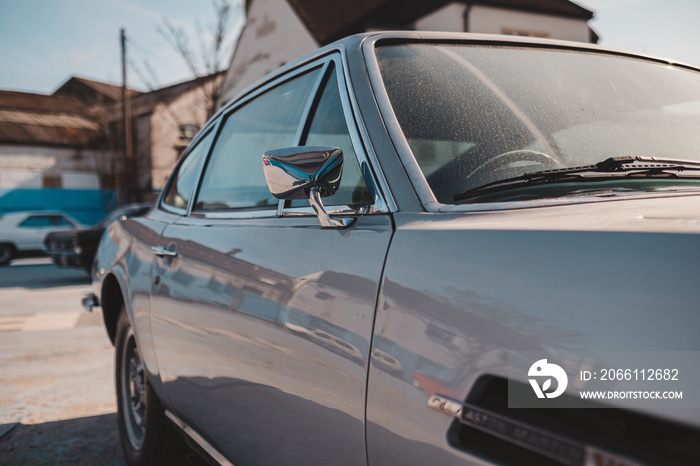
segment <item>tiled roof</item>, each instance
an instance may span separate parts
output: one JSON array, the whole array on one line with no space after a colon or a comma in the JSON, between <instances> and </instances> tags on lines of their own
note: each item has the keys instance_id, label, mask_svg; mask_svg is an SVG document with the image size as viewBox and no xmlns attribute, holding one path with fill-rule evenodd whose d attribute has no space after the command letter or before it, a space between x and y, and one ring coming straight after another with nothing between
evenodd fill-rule
<instances>
[{"instance_id":1,"label":"tiled roof","mask_svg":"<svg viewBox=\"0 0 700 466\"><path fill-rule=\"evenodd\" d=\"M4 109L15 110L23 110L37 112L57 113L80 114L87 114L87 110L83 104L76 99L71 97L53 96L13 91L8 91L0 90L0 110Z\"/></svg>"},{"instance_id":2,"label":"tiled roof","mask_svg":"<svg viewBox=\"0 0 700 466\"><path fill-rule=\"evenodd\" d=\"M73 97L52 96L12 91L0 91L0 143L25 144L59 146L87 146L99 135L99 126L91 117L84 105Z\"/></svg>"},{"instance_id":3,"label":"tiled roof","mask_svg":"<svg viewBox=\"0 0 700 466\"><path fill-rule=\"evenodd\" d=\"M73 86L77 84L88 88L114 102L121 100L121 94L122 90L121 86L95 81L86 78L78 77L71 77L53 93L56 95L72 95L70 89ZM133 96L138 96L141 92L129 88L127 91L128 95Z\"/></svg>"},{"instance_id":4,"label":"tiled roof","mask_svg":"<svg viewBox=\"0 0 700 466\"><path fill-rule=\"evenodd\" d=\"M89 145L96 135L94 130L90 130L82 128L50 127L35 125L19 125L0 122L0 143L28 144L35 145L64 146L76 146L81 147Z\"/></svg>"}]
</instances>

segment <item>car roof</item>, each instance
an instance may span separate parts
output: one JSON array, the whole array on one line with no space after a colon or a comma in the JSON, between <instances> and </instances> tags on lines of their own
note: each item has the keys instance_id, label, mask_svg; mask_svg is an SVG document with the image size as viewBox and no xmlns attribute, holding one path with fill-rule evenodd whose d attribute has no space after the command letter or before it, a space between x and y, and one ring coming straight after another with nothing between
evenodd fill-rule
<instances>
[{"instance_id":1,"label":"car roof","mask_svg":"<svg viewBox=\"0 0 700 466\"><path fill-rule=\"evenodd\" d=\"M60 216L65 217L77 223L80 223L72 217L64 212L59 211L43 210L38 210L32 211L11 212L0 215L0 223L10 222L14 220L14 221L18 221L31 216Z\"/></svg>"},{"instance_id":2,"label":"car roof","mask_svg":"<svg viewBox=\"0 0 700 466\"><path fill-rule=\"evenodd\" d=\"M220 108L218 114L228 108L231 104L272 80L321 56L337 50L361 50L365 42L390 41L395 40L399 42L406 41L445 42L461 43L477 45L499 45L543 47L557 49L588 51L652 60L658 62L700 71L700 68L680 62L619 48L606 47L591 43L522 36L491 34L421 31L378 31L352 35L336 41L300 57L280 67L253 83Z\"/></svg>"}]
</instances>

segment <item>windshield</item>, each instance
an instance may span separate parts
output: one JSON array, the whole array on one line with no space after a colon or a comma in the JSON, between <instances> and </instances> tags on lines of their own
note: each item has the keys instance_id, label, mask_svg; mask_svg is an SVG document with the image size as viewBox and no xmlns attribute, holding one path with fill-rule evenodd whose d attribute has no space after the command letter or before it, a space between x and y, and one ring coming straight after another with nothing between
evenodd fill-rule
<instances>
[{"instance_id":1,"label":"windshield","mask_svg":"<svg viewBox=\"0 0 700 466\"><path fill-rule=\"evenodd\" d=\"M532 172L595 164L611 157L633 156L700 161L700 73L650 61L590 52L493 46L404 44L380 46L375 50L381 75L394 112L412 152L439 203L455 203L455 196L486 184ZM645 190L666 187L675 181L664 178L655 184L637 184ZM607 182L628 190L624 180ZM540 186L539 198L552 195Z\"/></svg>"}]
</instances>

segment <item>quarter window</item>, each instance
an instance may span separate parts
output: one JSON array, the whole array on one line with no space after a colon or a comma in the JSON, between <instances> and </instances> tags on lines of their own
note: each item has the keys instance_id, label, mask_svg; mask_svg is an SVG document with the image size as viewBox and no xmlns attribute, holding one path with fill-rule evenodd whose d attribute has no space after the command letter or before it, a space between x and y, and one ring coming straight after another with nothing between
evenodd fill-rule
<instances>
[{"instance_id":1,"label":"quarter window","mask_svg":"<svg viewBox=\"0 0 700 466\"><path fill-rule=\"evenodd\" d=\"M272 89L240 107L227 117L213 150L204 175L194 211L210 211L249 208L269 208L278 206L278 200L270 193L262 169L261 157L266 150L295 146L295 137L308 100L319 73L317 69Z\"/></svg>"},{"instance_id":2,"label":"quarter window","mask_svg":"<svg viewBox=\"0 0 700 466\"><path fill-rule=\"evenodd\" d=\"M372 198L359 166L356 154L353 147L345 118L339 91L338 82L335 68L330 75L322 95L314 112L304 144L308 146L331 146L340 148L344 156L343 171L340 186L335 195L326 198L322 201L327 205L340 205L371 204ZM292 205L301 205L296 203ZM307 206L308 202L304 201Z\"/></svg>"},{"instance_id":3,"label":"quarter window","mask_svg":"<svg viewBox=\"0 0 700 466\"><path fill-rule=\"evenodd\" d=\"M181 209L186 209L189 201L191 192L195 179L200 161L205 154L209 145L212 133L211 132L202 139L196 145L188 154L174 175L163 201L167 205Z\"/></svg>"}]
</instances>

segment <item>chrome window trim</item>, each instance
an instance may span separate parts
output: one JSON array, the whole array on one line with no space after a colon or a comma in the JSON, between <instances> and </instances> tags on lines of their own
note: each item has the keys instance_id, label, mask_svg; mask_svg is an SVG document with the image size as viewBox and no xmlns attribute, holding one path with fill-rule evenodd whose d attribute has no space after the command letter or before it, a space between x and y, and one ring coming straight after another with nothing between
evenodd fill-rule
<instances>
[{"instance_id":1,"label":"chrome window trim","mask_svg":"<svg viewBox=\"0 0 700 466\"><path fill-rule=\"evenodd\" d=\"M218 219L242 219L265 218L274 218L279 217L278 210L278 206L269 206L268 210L242 210L220 211L194 212L189 216L193 218Z\"/></svg>"},{"instance_id":2,"label":"chrome window trim","mask_svg":"<svg viewBox=\"0 0 700 466\"><path fill-rule=\"evenodd\" d=\"M284 210L283 215L285 217L316 216L316 213L312 207L296 207L292 208L288 208ZM335 205L333 206L325 206L327 214L338 215L358 215L357 209L346 205ZM366 211L368 212L361 212L362 215L372 213L379 213L375 211L373 212Z\"/></svg>"},{"instance_id":3,"label":"chrome window trim","mask_svg":"<svg viewBox=\"0 0 700 466\"><path fill-rule=\"evenodd\" d=\"M200 162L196 172L196 177L192 187L188 204L186 215L190 215L200 186L204 169L209 158L215 142L218 137L222 119L218 116L211 126L211 130L212 138L206 151Z\"/></svg>"},{"instance_id":4,"label":"chrome window trim","mask_svg":"<svg viewBox=\"0 0 700 466\"><path fill-rule=\"evenodd\" d=\"M396 117L384 85L375 52L377 42L389 36L376 35L368 37L362 44L362 51L368 71L371 86L383 121L390 138L413 187L426 211L437 212L444 204L439 203L435 197L424 175L416 161ZM410 41L408 35L405 40Z\"/></svg>"},{"instance_id":5,"label":"chrome window trim","mask_svg":"<svg viewBox=\"0 0 700 466\"><path fill-rule=\"evenodd\" d=\"M341 59L344 78L341 83L344 90L341 94L341 101L347 96L347 103L344 100L344 109L346 112L346 122L348 118L355 123L355 128L358 132L357 136L359 145L363 150L364 155L369 162L367 165L371 171L379 188L379 198L384 205L385 210L377 209L378 212L395 212L399 210L390 190L377 156L371 143L367 129L360 115L359 106L354 92L350 92L347 83L351 83L345 47L339 49Z\"/></svg>"},{"instance_id":6,"label":"chrome window trim","mask_svg":"<svg viewBox=\"0 0 700 466\"><path fill-rule=\"evenodd\" d=\"M166 409L165 412L166 417L171 421L184 433L196 443L213 459L223 466L235 466L231 462L226 459L225 456L218 451L193 429L170 411Z\"/></svg>"},{"instance_id":7,"label":"chrome window trim","mask_svg":"<svg viewBox=\"0 0 700 466\"><path fill-rule=\"evenodd\" d=\"M374 162L370 164L367 150L369 143L364 145L364 141L370 142L366 130L355 115L359 114L354 96L349 90L349 75L345 50L342 46L337 49L329 52L326 58L326 64L319 84L319 88L329 71L329 63L333 61L336 71L341 68L342 72L336 72L336 76L344 118L348 131L361 171L365 172L365 167L369 167L372 180L366 180L375 194L374 204L363 207L363 214L374 214L394 212L398 209L392 197L384 194L389 193L388 186L382 174L378 177L379 165L376 161L376 154L372 153ZM309 119L310 112L318 103L321 97L318 87L309 108L299 132L297 142L297 146L311 123ZM281 216L316 215L315 211L309 206L301 207L285 207ZM357 214L356 210L344 205L325 205L327 213L334 213ZM361 127L364 137L359 136ZM377 167L376 171L373 167Z\"/></svg>"},{"instance_id":8,"label":"chrome window trim","mask_svg":"<svg viewBox=\"0 0 700 466\"><path fill-rule=\"evenodd\" d=\"M311 111L317 104L320 97L319 91L325 80L325 77L328 72L331 60L326 60L324 63L310 94L302 114L299 125L293 141L293 146L299 146L301 140L309 126L309 118Z\"/></svg>"},{"instance_id":9,"label":"chrome window trim","mask_svg":"<svg viewBox=\"0 0 700 466\"><path fill-rule=\"evenodd\" d=\"M213 143L216 138L220 121L219 117L204 127L193 140L179 159L166 184L161 190L158 200L158 206L161 210L178 215L183 216L188 215L191 209L195 194L200 182L204 163L208 159L209 153L213 147ZM194 148L205 138L211 134L212 137L207 148L205 146L205 152L195 172L194 182L191 189L187 207L184 209L168 205L164 201L165 196L174 180L172 174L179 170L184 161Z\"/></svg>"}]
</instances>

